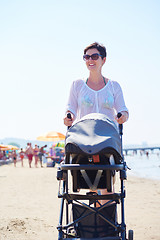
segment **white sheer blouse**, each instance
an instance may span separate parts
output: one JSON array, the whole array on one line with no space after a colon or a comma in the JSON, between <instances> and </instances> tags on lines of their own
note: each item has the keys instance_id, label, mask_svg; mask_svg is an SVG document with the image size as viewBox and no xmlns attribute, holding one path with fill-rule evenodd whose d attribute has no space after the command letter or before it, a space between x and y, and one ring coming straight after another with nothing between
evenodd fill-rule
<instances>
[{"instance_id":1,"label":"white sheer blouse","mask_svg":"<svg viewBox=\"0 0 160 240\"><path fill-rule=\"evenodd\" d=\"M88 86L84 80L77 80L72 83L72 85L70 91L70 93L66 110L68 111L68 110L72 112L75 116L77 120L90 113L101 113L106 115L110 120L114 121L114 118L117 113L123 111L128 111L127 107L126 107L123 95L122 90L118 82L110 80L107 83L103 88L97 91L92 89Z\"/></svg>"}]
</instances>

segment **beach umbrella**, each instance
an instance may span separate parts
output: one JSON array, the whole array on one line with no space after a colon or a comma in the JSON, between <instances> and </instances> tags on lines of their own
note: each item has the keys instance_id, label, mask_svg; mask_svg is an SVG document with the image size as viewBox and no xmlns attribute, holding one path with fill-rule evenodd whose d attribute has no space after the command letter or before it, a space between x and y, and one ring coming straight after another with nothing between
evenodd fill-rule
<instances>
[{"instance_id":1,"label":"beach umbrella","mask_svg":"<svg viewBox=\"0 0 160 240\"><path fill-rule=\"evenodd\" d=\"M7 145L1 144L0 145L0 150L4 151L7 150L8 150Z\"/></svg>"},{"instance_id":2,"label":"beach umbrella","mask_svg":"<svg viewBox=\"0 0 160 240\"><path fill-rule=\"evenodd\" d=\"M6 147L6 145L0 144L0 148L2 148Z\"/></svg>"},{"instance_id":3,"label":"beach umbrella","mask_svg":"<svg viewBox=\"0 0 160 240\"><path fill-rule=\"evenodd\" d=\"M47 142L45 141L52 142L53 141L52 138L48 138L44 135L40 135L42 136L38 136L36 139L39 141L42 141Z\"/></svg>"},{"instance_id":4,"label":"beach umbrella","mask_svg":"<svg viewBox=\"0 0 160 240\"><path fill-rule=\"evenodd\" d=\"M6 145L0 144L0 149L5 151L6 150L17 150L20 149L16 146L10 145Z\"/></svg>"},{"instance_id":5,"label":"beach umbrella","mask_svg":"<svg viewBox=\"0 0 160 240\"><path fill-rule=\"evenodd\" d=\"M65 139L65 135L59 132L54 131L50 131L52 132L49 132L41 136L37 137L37 140L42 141L60 141Z\"/></svg>"},{"instance_id":6,"label":"beach umbrella","mask_svg":"<svg viewBox=\"0 0 160 240\"><path fill-rule=\"evenodd\" d=\"M61 142L59 142L55 144L55 147L60 147L64 148L65 146L65 142L63 141Z\"/></svg>"},{"instance_id":7,"label":"beach umbrella","mask_svg":"<svg viewBox=\"0 0 160 240\"><path fill-rule=\"evenodd\" d=\"M17 150L20 149L16 146L11 145L7 145L8 150Z\"/></svg>"}]
</instances>

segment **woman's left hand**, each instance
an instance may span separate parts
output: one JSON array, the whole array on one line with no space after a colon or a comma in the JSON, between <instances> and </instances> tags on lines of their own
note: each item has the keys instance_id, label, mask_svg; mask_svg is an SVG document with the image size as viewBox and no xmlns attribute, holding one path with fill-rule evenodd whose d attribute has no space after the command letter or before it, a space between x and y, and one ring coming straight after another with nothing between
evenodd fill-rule
<instances>
[{"instance_id":1,"label":"woman's left hand","mask_svg":"<svg viewBox=\"0 0 160 240\"><path fill-rule=\"evenodd\" d=\"M116 116L115 115L115 120L119 123L117 124L122 124L128 120L128 112L124 111L122 111L121 114L122 114L120 118L119 118Z\"/></svg>"}]
</instances>

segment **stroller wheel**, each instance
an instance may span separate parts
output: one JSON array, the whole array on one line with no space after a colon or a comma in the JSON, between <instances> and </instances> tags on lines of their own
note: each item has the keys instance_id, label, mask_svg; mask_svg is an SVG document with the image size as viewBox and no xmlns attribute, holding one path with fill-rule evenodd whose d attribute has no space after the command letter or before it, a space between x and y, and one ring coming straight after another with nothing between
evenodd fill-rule
<instances>
[{"instance_id":1,"label":"stroller wheel","mask_svg":"<svg viewBox=\"0 0 160 240\"><path fill-rule=\"evenodd\" d=\"M133 240L133 230L129 230L128 233L128 240Z\"/></svg>"}]
</instances>

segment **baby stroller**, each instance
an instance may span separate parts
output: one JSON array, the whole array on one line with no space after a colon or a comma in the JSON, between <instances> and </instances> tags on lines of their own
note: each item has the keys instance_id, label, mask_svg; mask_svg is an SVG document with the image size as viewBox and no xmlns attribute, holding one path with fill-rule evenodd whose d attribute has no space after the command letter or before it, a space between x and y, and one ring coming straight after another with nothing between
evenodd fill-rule
<instances>
[{"instance_id":1,"label":"baby stroller","mask_svg":"<svg viewBox=\"0 0 160 240\"><path fill-rule=\"evenodd\" d=\"M57 172L57 178L59 181L58 197L61 198L61 205L58 229L59 233L58 240L68 239L77 240L133 240L133 231L129 229L127 237L124 213L124 200L125 196L124 181L126 178L126 164L124 161L122 151L122 125L119 133L116 125L103 114L89 114L70 127L66 134L65 155L65 160L60 166ZM119 172L120 186L120 192L116 194L113 190L113 181L117 172ZM102 195L99 189L107 189L108 194ZM120 211L120 215L117 209L119 205Z\"/></svg>"}]
</instances>

